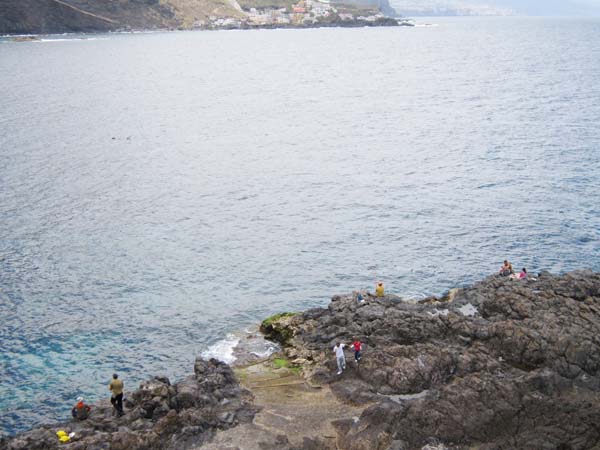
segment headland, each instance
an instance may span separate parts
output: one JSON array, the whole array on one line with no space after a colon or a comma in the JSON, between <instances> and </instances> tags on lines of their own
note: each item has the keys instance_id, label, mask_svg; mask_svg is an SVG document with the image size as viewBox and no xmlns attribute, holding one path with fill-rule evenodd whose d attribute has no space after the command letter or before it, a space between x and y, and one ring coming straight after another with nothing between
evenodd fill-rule
<instances>
[{"instance_id":1,"label":"headland","mask_svg":"<svg viewBox=\"0 0 600 450\"><path fill-rule=\"evenodd\" d=\"M328 306L293 314L283 314L262 323L265 334L281 343L281 353L266 359L246 362L234 368L217 361L196 360L194 374L174 385L161 376L141 384L139 389L127 395L125 417L112 417L109 403L96 404L89 419L43 427L0 441L0 449L37 450L58 448L57 429L75 433L72 440L59 447L78 450L107 449L238 449L318 450L424 449L600 449L600 357L597 351L600 341L600 274L586 269L558 276L543 272L534 278L518 280L493 276L465 288L453 289L442 296L412 302L393 295L378 297L365 295L365 301L358 302L355 294L334 296ZM332 348L337 342L348 343L354 340L363 342L363 357L357 364L348 350L346 370L338 376Z\"/></svg>"},{"instance_id":2,"label":"headland","mask_svg":"<svg viewBox=\"0 0 600 450\"><path fill-rule=\"evenodd\" d=\"M6 0L0 7L0 35L18 35L116 32L162 30L209 30L334 27L412 26L412 22L399 18L386 0L205 0L201 1L183 0L145 0L124 0L117 2L102 2L86 0Z\"/></svg>"}]
</instances>

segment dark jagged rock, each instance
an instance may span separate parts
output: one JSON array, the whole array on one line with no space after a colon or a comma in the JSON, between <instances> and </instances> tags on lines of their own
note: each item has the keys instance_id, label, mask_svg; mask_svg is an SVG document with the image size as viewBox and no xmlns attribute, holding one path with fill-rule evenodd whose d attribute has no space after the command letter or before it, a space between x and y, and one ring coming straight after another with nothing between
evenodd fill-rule
<instances>
[{"instance_id":1,"label":"dark jagged rock","mask_svg":"<svg viewBox=\"0 0 600 450\"><path fill-rule=\"evenodd\" d=\"M317 309L272 323L274 332L289 335L284 350L289 360L300 359L311 362L303 369L316 383L330 383L333 393L349 402L373 402L357 421L343 421L335 424L338 431L338 448L355 450L443 448L464 449L600 449L600 286L600 274L589 271L576 271L559 277L543 272L537 279L517 280L492 276L470 287L451 290L440 299L431 297L418 304L371 298L360 305L352 296L335 296L327 309ZM366 343L359 368L347 354L349 369L337 378L332 348L336 341L350 343L355 337Z\"/></svg>"},{"instance_id":2,"label":"dark jagged rock","mask_svg":"<svg viewBox=\"0 0 600 450\"><path fill-rule=\"evenodd\" d=\"M212 359L208 361L197 359L194 366L194 374L179 383L172 385L167 377L156 377L141 384L139 389L127 395L126 416L116 418L112 414L112 407L107 401L92 407L91 415L87 420L64 423L39 428L13 437L0 440L0 450L37 450L56 449L59 443L55 431L76 432L74 437L69 443L60 446L73 450L178 450L195 448L213 436L216 430L229 428L238 424L252 421L255 411L251 404L251 394L241 389L230 367L226 364Z\"/></svg>"}]
</instances>

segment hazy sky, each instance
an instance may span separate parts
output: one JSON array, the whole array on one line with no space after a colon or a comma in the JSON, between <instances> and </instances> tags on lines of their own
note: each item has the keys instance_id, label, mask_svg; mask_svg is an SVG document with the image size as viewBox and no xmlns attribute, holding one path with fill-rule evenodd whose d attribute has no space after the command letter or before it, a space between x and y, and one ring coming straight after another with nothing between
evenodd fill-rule
<instances>
[{"instance_id":1,"label":"hazy sky","mask_svg":"<svg viewBox=\"0 0 600 450\"><path fill-rule=\"evenodd\" d=\"M471 7L476 11L484 6L490 6L495 8L513 10L518 14L527 15L533 15L552 16L556 15L567 16L600 16L600 0L388 0L398 11L419 9L419 7L455 8L458 9Z\"/></svg>"},{"instance_id":2,"label":"hazy sky","mask_svg":"<svg viewBox=\"0 0 600 450\"><path fill-rule=\"evenodd\" d=\"M600 15L600 0L490 0L485 3L511 8L520 13L535 15Z\"/></svg>"}]
</instances>

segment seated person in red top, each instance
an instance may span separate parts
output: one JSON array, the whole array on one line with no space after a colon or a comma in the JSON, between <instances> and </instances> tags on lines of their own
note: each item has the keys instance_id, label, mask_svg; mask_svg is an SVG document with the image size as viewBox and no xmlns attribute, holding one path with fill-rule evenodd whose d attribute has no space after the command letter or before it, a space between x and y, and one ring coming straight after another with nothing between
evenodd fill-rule
<instances>
[{"instance_id":1,"label":"seated person in red top","mask_svg":"<svg viewBox=\"0 0 600 450\"><path fill-rule=\"evenodd\" d=\"M83 397L78 397L77 402L73 408L71 412L73 417L78 420L84 420L89 417L89 413L91 409L88 405L83 402Z\"/></svg>"},{"instance_id":2,"label":"seated person in red top","mask_svg":"<svg viewBox=\"0 0 600 450\"><path fill-rule=\"evenodd\" d=\"M359 340L355 340L352 344L352 347L354 351L355 355L355 360L358 364L358 362L361 358L361 351L362 345L360 341Z\"/></svg>"},{"instance_id":3,"label":"seated person in red top","mask_svg":"<svg viewBox=\"0 0 600 450\"><path fill-rule=\"evenodd\" d=\"M521 272L518 274L513 274L509 277L512 279L526 279L528 275L527 270L526 268L523 268Z\"/></svg>"}]
</instances>

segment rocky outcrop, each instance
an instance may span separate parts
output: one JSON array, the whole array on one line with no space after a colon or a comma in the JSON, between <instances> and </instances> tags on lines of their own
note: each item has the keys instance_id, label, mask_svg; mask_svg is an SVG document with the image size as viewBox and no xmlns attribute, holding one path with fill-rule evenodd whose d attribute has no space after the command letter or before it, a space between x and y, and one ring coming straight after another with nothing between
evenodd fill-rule
<instances>
[{"instance_id":1,"label":"rocky outcrop","mask_svg":"<svg viewBox=\"0 0 600 450\"><path fill-rule=\"evenodd\" d=\"M578 271L559 276L543 273L536 279L520 280L491 277L468 288L454 290L441 298L430 298L421 303L404 302L396 298L371 298L360 304L351 296L334 296L328 308L312 310L271 323L275 333L286 336L284 351L290 360L305 361L304 372L313 382L328 384L338 397L351 404L369 404L359 419L336 422L338 448L351 450L443 448L463 449L600 449L600 285L600 274L589 271ZM355 337L365 343L362 361L357 366L348 351L348 370L338 378L332 351L335 342L351 342Z\"/></svg>"},{"instance_id":2,"label":"rocky outcrop","mask_svg":"<svg viewBox=\"0 0 600 450\"><path fill-rule=\"evenodd\" d=\"M71 441L60 446L72 450L180 450L195 448L211 439L217 430L229 428L239 424L251 422L256 411L251 404L252 398L250 393L240 388L231 368L226 364L212 359L208 361L197 359L194 368L194 374L173 386L166 377L157 377L142 383L139 389L127 395L125 403L126 414L122 417L113 417L112 407L108 402L92 407L91 416L85 420L46 426L0 441L0 450L39 450L56 449L59 444L56 433L57 429L76 433Z\"/></svg>"}]
</instances>

